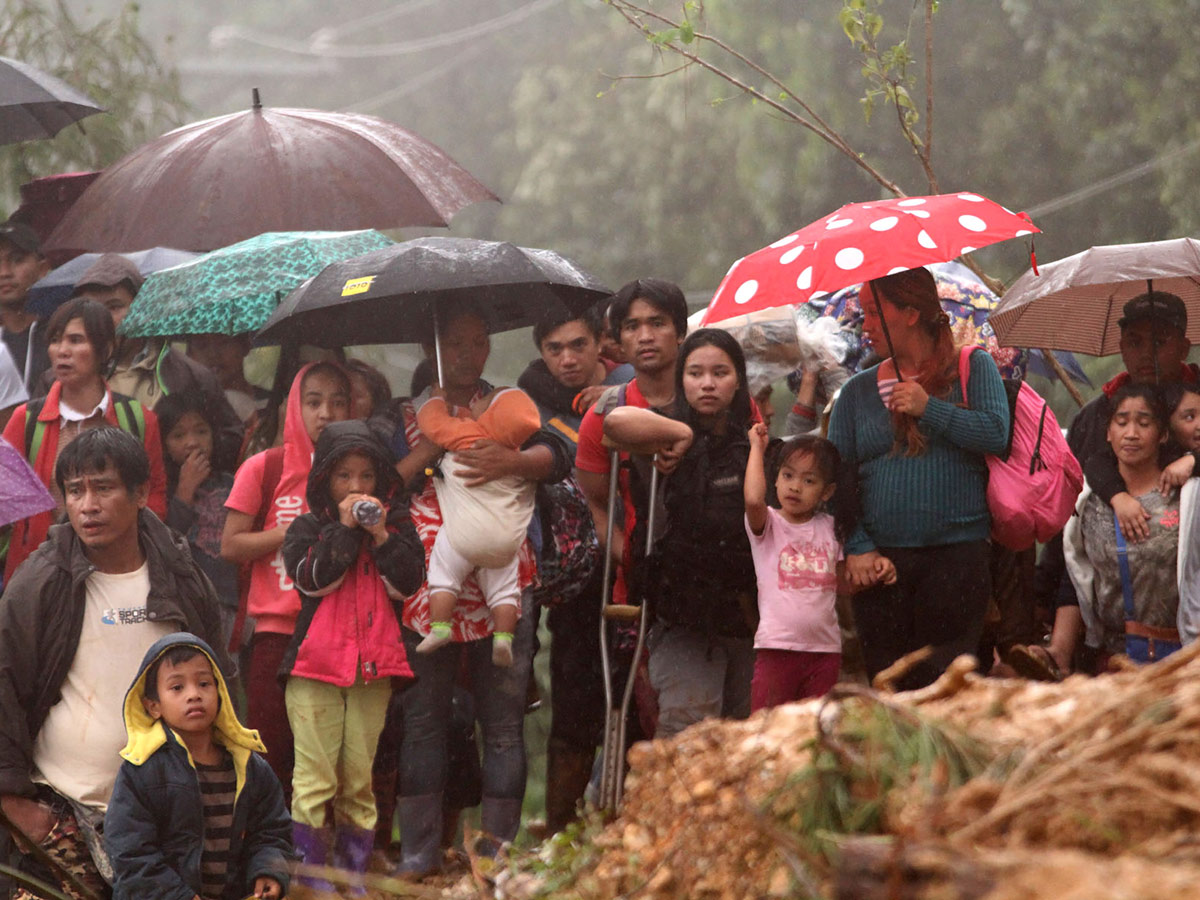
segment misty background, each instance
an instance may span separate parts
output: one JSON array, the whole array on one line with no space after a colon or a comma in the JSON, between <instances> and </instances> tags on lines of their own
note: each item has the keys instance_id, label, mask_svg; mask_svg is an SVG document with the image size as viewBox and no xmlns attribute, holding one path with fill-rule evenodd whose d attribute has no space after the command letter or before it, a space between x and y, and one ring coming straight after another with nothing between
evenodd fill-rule
<instances>
[{"instance_id":1,"label":"misty background","mask_svg":"<svg viewBox=\"0 0 1200 900\"><path fill-rule=\"evenodd\" d=\"M87 119L88 140L74 134L2 151L10 210L22 177L104 165L175 125L249 108L251 88L259 87L264 105L365 112L398 123L440 146L502 198L462 210L445 233L549 247L570 256L614 288L635 277L654 275L680 283L696 306L706 302L731 262L845 203L882 196L880 186L823 141L696 67L684 71L601 0L219 0L189 4L151 0L136 7L118 0L4 0L3 53L39 64L108 101L97 89L137 63L123 87L136 99L109 124ZM1035 217L1038 260L1047 261L1096 245L1194 235L1200 215L1192 195L1200 168L1200 59L1191 40L1200 0L1150 0L1137 4L1075 0L941 0L934 21L934 164L942 191L970 189ZM711 0L691 7L696 29L718 35L780 77L872 163L912 195L931 192L890 107L877 103L870 123L862 113L863 61L838 26L839 0ZM884 39L921 45L921 3L883 0ZM1028 245L1012 241L974 254L988 273L1010 283L1028 264ZM534 351L526 334L500 337L489 371L511 380ZM62 16L81 33L119 21L93 43L63 37ZM1064 421L1073 406L1055 388L1046 388ZM677 16L683 4L657 2L652 8ZM1117 364L1109 360L1088 367L1102 378ZM766 81L743 67L738 74L759 87ZM405 228L392 235L401 240L424 232ZM42 20L51 24L45 37L31 34ZM117 34L140 34L142 49ZM390 361L407 368L411 350Z\"/></svg>"}]
</instances>

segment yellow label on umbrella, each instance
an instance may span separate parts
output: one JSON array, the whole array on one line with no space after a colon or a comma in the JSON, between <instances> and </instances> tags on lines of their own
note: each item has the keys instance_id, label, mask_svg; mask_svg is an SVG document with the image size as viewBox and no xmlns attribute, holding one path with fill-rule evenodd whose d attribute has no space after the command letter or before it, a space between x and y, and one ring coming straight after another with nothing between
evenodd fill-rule
<instances>
[{"instance_id":1,"label":"yellow label on umbrella","mask_svg":"<svg viewBox=\"0 0 1200 900\"><path fill-rule=\"evenodd\" d=\"M370 288L376 276L368 276L348 280L344 285L341 294L343 297L355 295L367 292Z\"/></svg>"}]
</instances>

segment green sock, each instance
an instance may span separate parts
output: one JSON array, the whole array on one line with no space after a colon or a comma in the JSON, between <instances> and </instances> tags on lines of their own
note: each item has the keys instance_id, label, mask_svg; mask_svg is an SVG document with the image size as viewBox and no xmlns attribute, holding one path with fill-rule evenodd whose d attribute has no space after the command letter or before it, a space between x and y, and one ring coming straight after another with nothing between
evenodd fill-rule
<instances>
[{"instance_id":1,"label":"green sock","mask_svg":"<svg viewBox=\"0 0 1200 900\"><path fill-rule=\"evenodd\" d=\"M433 621L430 626L430 634L439 637L446 637L450 636L452 628L451 622L447 621Z\"/></svg>"},{"instance_id":2,"label":"green sock","mask_svg":"<svg viewBox=\"0 0 1200 900\"><path fill-rule=\"evenodd\" d=\"M513 633L509 632L502 632L498 631L493 634L494 641L498 642L511 644L513 640Z\"/></svg>"}]
</instances>

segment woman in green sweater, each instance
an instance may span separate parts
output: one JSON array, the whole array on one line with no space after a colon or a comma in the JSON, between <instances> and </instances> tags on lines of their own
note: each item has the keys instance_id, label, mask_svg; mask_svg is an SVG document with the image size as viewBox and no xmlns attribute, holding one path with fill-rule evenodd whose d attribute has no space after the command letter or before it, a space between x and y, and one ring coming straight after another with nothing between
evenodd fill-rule
<instances>
[{"instance_id":1,"label":"woman in green sweater","mask_svg":"<svg viewBox=\"0 0 1200 900\"><path fill-rule=\"evenodd\" d=\"M852 602L868 674L872 676L909 652L931 645L933 655L910 671L899 683L905 689L931 683L958 654L976 652L990 593L989 544L990 520L986 498L987 470L983 455L1004 453L1008 436L1008 407L1003 383L994 362L985 351L971 354L968 396L964 398L957 372L958 354L930 272L918 267L865 283L860 297L864 315L863 332L879 354L891 357L847 381L833 410L828 434L846 462L857 470L862 515L859 526L845 546L848 578L860 589Z\"/></svg>"}]
</instances>

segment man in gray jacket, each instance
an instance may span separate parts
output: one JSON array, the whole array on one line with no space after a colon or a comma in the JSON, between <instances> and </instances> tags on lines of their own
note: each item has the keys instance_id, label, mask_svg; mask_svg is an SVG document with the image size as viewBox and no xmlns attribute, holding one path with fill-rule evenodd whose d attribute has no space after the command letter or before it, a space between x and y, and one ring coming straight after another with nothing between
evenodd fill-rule
<instances>
[{"instance_id":1,"label":"man in gray jacket","mask_svg":"<svg viewBox=\"0 0 1200 900\"><path fill-rule=\"evenodd\" d=\"M70 523L52 526L45 542L20 566L0 598L0 804L18 842L18 867L73 894L58 873L49 871L26 853L29 843L39 844L53 860L100 896L107 896L106 863L99 834L126 738L122 713L123 698L146 650L163 634L190 630L217 648L221 668L232 675L232 666L223 648L216 593L191 557L186 545L146 508L150 464L140 441L117 428L88 429L61 451L54 476L64 498Z\"/></svg>"}]
</instances>

